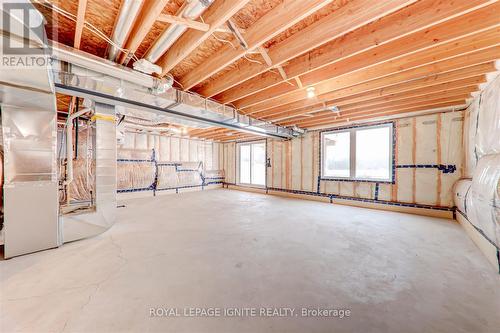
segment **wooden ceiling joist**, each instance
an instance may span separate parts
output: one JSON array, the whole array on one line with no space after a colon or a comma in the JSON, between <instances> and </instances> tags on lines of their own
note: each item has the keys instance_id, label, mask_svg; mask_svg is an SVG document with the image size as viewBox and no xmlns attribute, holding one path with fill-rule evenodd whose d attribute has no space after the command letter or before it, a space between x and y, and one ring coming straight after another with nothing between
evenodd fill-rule
<instances>
[{"instance_id":1,"label":"wooden ceiling joist","mask_svg":"<svg viewBox=\"0 0 500 333\"><path fill-rule=\"evenodd\" d=\"M184 33L170 49L158 60L157 64L163 69L162 74L165 75L183 60L187 57L199 46L207 39L221 26L249 2L249 0L235 0L231 1L215 1L206 11L203 15L203 21L210 26L209 30L204 32L202 31L191 30Z\"/></svg>"},{"instance_id":2,"label":"wooden ceiling joist","mask_svg":"<svg viewBox=\"0 0 500 333\"><path fill-rule=\"evenodd\" d=\"M323 81L315 86L316 95L319 95L365 82L374 89L383 87L376 85L381 84L387 86L431 75L495 60L499 57L500 48L498 45L500 41L497 36L488 35L485 39L473 40L477 36L469 37L462 41L443 45L399 59L387 62L358 71ZM249 114L308 98L304 90L296 90L292 92L279 95L269 95L259 103L251 107L243 109L244 113ZM382 79L375 82L376 79Z\"/></svg>"},{"instance_id":3,"label":"wooden ceiling joist","mask_svg":"<svg viewBox=\"0 0 500 333\"><path fill-rule=\"evenodd\" d=\"M81 38L82 36L85 23L85 16L87 4L87 0L78 0L77 20L76 23L75 32L74 43L73 47L77 49L79 49L81 44Z\"/></svg>"},{"instance_id":4,"label":"wooden ceiling joist","mask_svg":"<svg viewBox=\"0 0 500 333\"><path fill-rule=\"evenodd\" d=\"M298 118L290 119L277 122L280 124L286 126L292 125L303 120L308 121L313 121L321 119L336 118L340 116L348 116L353 113L360 112L375 112L389 110L392 108L398 108L418 106L460 100L464 100L471 97L471 93L478 90L477 86L469 89L462 89L459 91L454 91L447 93L440 93L431 94L425 97L415 98L411 98L387 102L379 105L368 106L362 105L345 109L339 113L335 113L331 111L321 111L313 114L313 117L301 118L303 116L298 116Z\"/></svg>"},{"instance_id":5,"label":"wooden ceiling joist","mask_svg":"<svg viewBox=\"0 0 500 333\"><path fill-rule=\"evenodd\" d=\"M168 23L180 24L192 29L193 29L206 32L211 28L208 24L192 20L179 16L164 14L162 14L158 16L157 21Z\"/></svg>"},{"instance_id":6,"label":"wooden ceiling joist","mask_svg":"<svg viewBox=\"0 0 500 333\"><path fill-rule=\"evenodd\" d=\"M292 0L284 0L284 2L274 8L246 30L245 36L245 40L248 45L248 50L240 48L235 49L228 45L223 46L217 53L217 55L208 59L203 63L192 70L186 75L179 79L184 89L189 89L225 68L244 56L249 50L254 50L268 40L279 34L308 16L332 2L332 0L304 0L300 1ZM164 73L168 71L170 66L166 66L162 63L157 63L164 68Z\"/></svg>"},{"instance_id":7,"label":"wooden ceiling joist","mask_svg":"<svg viewBox=\"0 0 500 333\"><path fill-rule=\"evenodd\" d=\"M416 1L402 0L381 1L375 2L371 0L354 0L336 10L331 14L317 21L313 24L302 30L294 34L290 37L270 47L263 59L267 57L266 64L260 64L253 62L249 62L239 67L238 71L232 71L223 75L214 82L211 83L198 92L203 95L209 97L213 96L255 76L265 71L274 66L279 66L285 62L297 56L315 48L345 34L393 12ZM284 70L281 76L288 78Z\"/></svg>"},{"instance_id":8,"label":"wooden ceiling joist","mask_svg":"<svg viewBox=\"0 0 500 333\"><path fill-rule=\"evenodd\" d=\"M494 62L490 62L455 70L405 82L403 77L400 83L385 86L385 79L383 78L366 83L362 83L357 85L341 89L317 96L317 99L311 100L302 100L284 105L268 110L254 113L253 115L263 117L267 115L278 114L317 104L318 102L325 103L334 103L335 101L348 99L352 102L362 101L371 98L410 91L421 88L444 84L452 84L455 82L465 80L497 70Z\"/></svg>"},{"instance_id":9,"label":"wooden ceiling joist","mask_svg":"<svg viewBox=\"0 0 500 333\"><path fill-rule=\"evenodd\" d=\"M463 83L459 80L452 85L446 84L422 88L407 92L397 94L393 94L363 101L351 102L348 100L341 102L332 103L326 106L334 105L342 112L357 108L364 108L378 106L383 106L387 103L392 103L405 100L418 102L422 100L438 94L441 96L457 95L463 93L470 93L479 89L478 84L486 82L485 75L479 76L466 81L472 81L475 83ZM325 110L325 106L317 105L312 107L308 107L276 115L269 116L261 118L267 121L277 122L306 114L309 114L319 112Z\"/></svg>"},{"instance_id":10,"label":"wooden ceiling joist","mask_svg":"<svg viewBox=\"0 0 500 333\"><path fill-rule=\"evenodd\" d=\"M456 100L458 101L453 101L422 106L417 106L409 108L403 108L401 109L397 108L393 110L387 110L380 112L375 113L371 112L365 113L364 114L360 113L353 115L344 117L340 117L336 119L325 119L308 122L309 123L304 122L299 126L309 129L317 128L319 125L323 128L340 125L344 123L348 123L356 121L371 119L382 117L386 117L398 115L403 114L409 114L413 112L422 111L429 111L436 110L444 108L463 107L467 101L463 100Z\"/></svg>"},{"instance_id":11,"label":"wooden ceiling joist","mask_svg":"<svg viewBox=\"0 0 500 333\"><path fill-rule=\"evenodd\" d=\"M284 68L289 78L298 76L305 86L312 83L303 79L310 71L318 70L312 77L321 72L324 66L331 64L334 68L346 68L345 70L356 70L382 62L396 57L415 52L459 38L475 32L500 25L500 19L497 13L500 11L500 4L497 3L484 7L485 1L458 1L458 6L454 3L431 0L423 0L354 31L304 55L291 60ZM249 106L259 101L259 97L256 93L273 89L280 92L298 89L285 83L275 74L268 72L236 86L214 97L222 102L234 102L239 107ZM442 21L463 12L468 13L444 22ZM442 23L435 25L436 21Z\"/></svg>"},{"instance_id":12,"label":"wooden ceiling joist","mask_svg":"<svg viewBox=\"0 0 500 333\"><path fill-rule=\"evenodd\" d=\"M151 1L145 1L145 2L137 19L123 48L128 50L128 54L122 53L118 59L118 63L123 64L130 54L134 54L137 50L144 39L158 18L161 14L163 9L169 0L157 0Z\"/></svg>"}]
</instances>

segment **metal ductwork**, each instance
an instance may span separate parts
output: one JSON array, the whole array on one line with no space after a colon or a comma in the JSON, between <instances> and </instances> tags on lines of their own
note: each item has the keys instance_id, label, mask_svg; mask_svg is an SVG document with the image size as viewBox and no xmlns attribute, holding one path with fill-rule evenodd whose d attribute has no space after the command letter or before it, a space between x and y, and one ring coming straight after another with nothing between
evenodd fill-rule
<instances>
[{"instance_id":1,"label":"metal ductwork","mask_svg":"<svg viewBox=\"0 0 500 333\"><path fill-rule=\"evenodd\" d=\"M111 45L109 50L108 59L115 60L120 53L120 51L118 47L122 48L126 41L128 37L132 27L136 20L144 1L145 0L123 0L118 18L116 22L115 29L112 36L112 40L117 46Z\"/></svg>"},{"instance_id":2,"label":"metal ductwork","mask_svg":"<svg viewBox=\"0 0 500 333\"><path fill-rule=\"evenodd\" d=\"M23 46L17 53L8 53L18 60L37 58L36 64L24 66L2 66L0 81L0 99L1 119L4 153L3 173L4 179L4 227L2 231L5 256L7 258L60 246L62 243L99 234L108 229L114 222L114 216L116 209L116 131L114 107L95 103L94 116L92 123L95 135L95 190L90 208L82 212L65 215L59 203L59 191L64 179L58 172L57 145L57 116L56 93L42 16L29 1L18 0L8 4L15 10L2 11L9 6L1 6L0 27L10 27L0 31L0 48L5 51L10 45ZM3 24L3 19L9 19L10 25ZM69 143L68 148L72 150L73 146Z\"/></svg>"},{"instance_id":3,"label":"metal ductwork","mask_svg":"<svg viewBox=\"0 0 500 333\"><path fill-rule=\"evenodd\" d=\"M116 160L117 156L116 149L116 135L115 112L114 106L96 103L93 117L94 121L95 141L94 157L95 161L95 186L94 201L91 209L67 214L61 216L62 231L62 238L64 242L72 241L97 235L107 230L115 223L116 211L116 191L117 187L116 182Z\"/></svg>"},{"instance_id":4,"label":"metal ductwork","mask_svg":"<svg viewBox=\"0 0 500 333\"><path fill-rule=\"evenodd\" d=\"M147 52L145 58L148 61L155 64L161 56L168 50L187 29L186 25L177 24L173 23L164 31ZM188 1L178 14L187 19L195 20L211 5L214 0L188 0Z\"/></svg>"},{"instance_id":5,"label":"metal ductwork","mask_svg":"<svg viewBox=\"0 0 500 333\"><path fill-rule=\"evenodd\" d=\"M58 92L69 95L87 98L103 103L122 106L122 114L144 119L160 123L167 123L197 128L204 128L212 126L223 127L249 133L278 138L290 138L301 134L291 129L280 127L270 123L256 120L238 113L236 109L192 93L186 92L172 88L166 89L163 81L118 65L100 58L77 52L75 54L71 48L55 44L53 54L54 60L54 81Z\"/></svg>"},{"instance_id":6,"label":"metal ductwork","mask_svg":"<svg viewBox=\"0 0 500 333\"><path fill-rule=\"evenodd\" d=\"M27 66L2 66L0 81L0 101L4 154L4 226L3 233L6 258L55 247L60 245L57 195L58 189L56 155L56 102L54 88L52 82L46 46L47 41L43 27L43 18L39 12L35 10L29 1L18 1L10 4L11 11L5 3L1 8L0 19L0 27L10 29L0 31L0 48L4 51L12 45L11 41L16 40L21 49L13 49L8 55L22 61L26 57L35 57L41 65ZM5 18L10 21L10 25L4 23Z\"/></svg>"}]
</instances>

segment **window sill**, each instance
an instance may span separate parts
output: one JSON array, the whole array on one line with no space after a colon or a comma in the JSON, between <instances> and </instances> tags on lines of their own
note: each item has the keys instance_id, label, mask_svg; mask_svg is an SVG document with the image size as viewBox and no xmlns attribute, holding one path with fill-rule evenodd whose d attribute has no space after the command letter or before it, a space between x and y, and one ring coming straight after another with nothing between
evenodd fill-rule
<instances>
[{"instance_id":1,"label":"window sill","mask_svg":"<svg viewBox=\"0 0 500 333\"><path fill-rule=\"evenodd\" d=\"M370 183L389 184L395 184L395 180L382 180L368 179L344 178L324 177L320 177L319 181L330 181L349 182L357 182Z\"/></svg>"}]
</instances>

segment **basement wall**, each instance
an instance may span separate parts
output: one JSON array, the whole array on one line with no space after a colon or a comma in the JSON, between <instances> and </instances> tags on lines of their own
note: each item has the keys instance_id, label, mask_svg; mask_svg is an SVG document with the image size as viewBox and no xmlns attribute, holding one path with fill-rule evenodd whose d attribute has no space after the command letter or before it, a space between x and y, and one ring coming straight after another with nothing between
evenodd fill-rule
<instances>
[{"instance_id":1,"label":"basement wall","mask_svg":"<svg viewBox=\"0 0 500 333\"><path fill-rule=\"evenodd\" d=\"M500 76L496 76L485 88L480 94L473 99L470 105L464 112L464 153L465 159L464 178L458 182L455 191L455 202L457 207L457 218L471 238L486 256L488 260L492 263L496 270L500 272L500 140Z\"/></svg>"},{"instance_id":2,"label":"basement wall","mask_svg":"<svg viewBox=\"0 0 500 333\"><path fill-rule=\"evenodd\" d=\"M119 153L128 150L139 152L146 150L150 151L154 149L157 161L174 162L203 162L203 170L219 170L221 157L220 150L221 144L216 142L173 136L169 136L147 133L125 132L122 144L118 146Z\"/></svg>"},{"instance_id":3,"label":"basement wall","mask_svg":"<svg viewBox=\"0 0 500 333\"><path fill-rule=\"evenodd\" d=\"M153 195L198 190L215 187L220 187L224 179L221 169L221 161L222 157L221 144L216 142L173 136L168 136L150 133L130 132L126 131L119 142L117 154L118 172L118 190L121 198L133 196Z\"/></svg>"},{"instance_id":4,"label":"basement wall","mask_svg":"<svg viewBox=\"0 0 500 333\"><path fill-rule=\"evenodd\" d=\"M463 111L456 111L394 120L395 132L395 175L394 183L319 180L320 164L320 131L311 131L302 137L284 141L271 139L267 139L267 154L272 166L267 168L267 190L326 197L334 201L338 199L352 201L441 210L451 212L454 205L452 188L455 182L462 177L463 169L462 135L463 119ZM236 184L236 143L224 143L223 148L223 166L226 176L226 183ZM455 170L448 173L438 169L437 165L452 166Z\"/></svg>"}]
</instances>

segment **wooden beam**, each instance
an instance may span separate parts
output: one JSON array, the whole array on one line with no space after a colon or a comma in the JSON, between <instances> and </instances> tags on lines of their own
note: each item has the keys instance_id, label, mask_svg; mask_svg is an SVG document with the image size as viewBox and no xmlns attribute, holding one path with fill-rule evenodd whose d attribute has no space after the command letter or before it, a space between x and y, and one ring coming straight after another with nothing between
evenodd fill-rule
<instances>
[{"instance_id":1,"label":"wooden beam","mask_svg":"<svg viewBox=\"0 0 500 333\"><path fill-rule=\"evenodd\" d=\"M85 17L87 2L87 0L78 0L77 20L76 23L74 41L74 48L79 49L81 44L81 39L85 22Z\"/></svg>"},{"instance_id":2,"label":"wooden beam","mask_svg":"<svg viewBox=\"0 0 500 333\"><path fill-rule=\"evenodd\" d=\"M334 11L329 15L323 18L276 44L270 47L266 62L267 66L251 63L246 64L237 71L232 71L227 73L198 92L203 95L208 96L213 96L265 71L271 67L280 65L298 55L308 51L317 47L386 15L396 11L402 7L415 2L414 0L393 0L385 1L353 0ZM256 25L260 25L257 21Z\"/></svg>"},{"instance_id":3,"label":"wooden beam","mask_svg":"<svg viewBox=\"0 0 500 333\"><path fill-rule=\"evenodd\" d=\"M134 54L137 50L146 36L149 32L156 21L161 14L165 6L169 0L148 0L150 1L145 1L126 42L123 48L128 50L128 54L121 53L117 63L123 64L130 54Z\"/></svg>"},{"instance_id":4,"label":"wooden beam","mask_svg":"<svg viewBox=\"0 0 500 333\"><path fill-rule=\"evenodd\" d=\"M267 49L262 46L261 46L257 48L258 52L259 52L269 68L274 67L276 68L284 81L286 81L288 80L287 75L283 69L284 68L280 65L278 65L274 66L272 61L268 54Z\"/></svg>"},{"instance_id":5,"label":"wooden beam","mask_svg":"<svg viewBox=\"0 0 500 333\"><path fill-rule=\"evenodd\" d=\"M209 30L205 32L193 30L185 32L174 44L156 63L163 68L163 74L164 76L192 52L207 39L221 26L249 2L249 0L233 0L231 1L216 1L203 13L204 22L210 26Z\"/></svg>"},{"instance_id":6,"label":"wooden beam","mask_svg":"<svg viewBox=\"0 0 500 333\"><path fill-rule=\"evenodd\" d=\"M394 111L399 112L413 112L416 110L440 108L446 106L457 106L464 105L466 98L458 98L454 99L448 99L434 100L420 103L416 103L413 105L407 105L388 107L382 110L375 111L369 110L359 110L350 112L340 116L340 117L333 115L328 115L296 121L289 124L307 128L315 125L350 119L356 119L357 117L364 116L368 117L373 116L379 116L387 114ZM283 123L287 124L288 122Z\"/></svg>"},{"instance_id":7,"label":"wooden beam","mask_svg":"<svg viewBox=\"0 0 500 333\"><path fill-rule=\"evenodd\" d=\"M211 28L208 24L189 19L184 18L184 17L165 14L160 14L157 19L157 21L168 23L180 24L192 29L193 29L206 32Z\"/></svg>"},{"instance_id":8,"label":"wooden beam","mask_svg":"<svg viewBox=\"0 0 500 333\"><path fill-rule=\"evenodd\" d=\"M427 111L431 112L435 109L435 112L441 112L442 108L460 107L464 106L466 102L464 99L459 101L455 101L426 106L415 107L406 109L395 110L389 111L385 111L378 113L373 113L366 115L358 115L350 117L343 118L339 118L335 120L327 121L321 121L315 124L313 123L302 125L302 128L312 129L323 128L339 125L344 125L355 121L370 120L376 121L382 117L387 117L401 115L410 115L413 113L420 111Z\"/></svg>"},{"instance_id":9,"label":"wooden beam","mask_svg":"<svg viewBox=\"0 0 500 333\"><path fill-rule=\"evenodd\" d=\"M439 92L418 98L414 97L382 103L378 105L357 105L343 109L338 115L330 111L321 111L314 113L314 117L302 118L302 116L277 122L281 125L285 126L294 124L298 121L304 120L309 121L315 121L315 120L333 117L336 118L342 116L346 116L360 112L375 112L382 111L397 107L400 108L406 107L410 108L410 107L429 104L431 102L435 104L436 103L446 102L452 100L458 100L470 98L471 92L478 91L478 86L472 88L453 90L447 93Z\"/></svg>"},{"instance_id":10,"label":"wooden beam","mask_svg":"<svg viewBox=\"0 0 500 333\"><path fill-rule=\"evenodd\" d=\"M473 1L461 0L457 2L446 2L435 0L423 0L399 11L351 32L347 38L338 38L310 52L291 60L284 68L290 78L305 74L329 64L350 65L352 56L362 53L364 61L357 57L357 69L399 56L427 48L478 31L498 25L499 19L497 14L500 9L500 4L496 3L486 7L477 8L489 3L485 0L481 1ZM249 96L247 100L252 100L252 95L260 91L280 84L282 80L272 73L267 72L234 87L214 97L224 103L231 102ZM246 72L244 67L237 72ZM286 87L289 91L293 88L288 85ZM250 105L247 101L244 105Z\"/></svg>"},{"instance_id":11,"label":"wooden beam","mask_svg":"<svg viewBox=\"0 0 500 333\"><path fill-rule=\"evenodd\" d=\"M415 53L409 56L387 62L358 71L323 81L315 86L316 94L319 95L336 90L381 78L384 78L386 86L426 76L496 60L500 51L498 36L487 35L485 39L474 39L478 36L468 37L463 40L446 44L421 52ZM273 108L277 106L294 102L307 98L305 88L277 96L268 91L260 103L244 109L245 113L250 113ZM368 83L369 90L383 87ZM403 75L394 75L399 73Z\"/></svg>"},{"instance_id":12,"label":"wooden beam","mask_svg":"<svg viewBox=\"0 0 500 333\"><path fill-rule=\"evenodd\" d=\"M341 102L330 103L329 105L334 105L338 107L341 113L351 109L360 108L371 106L379 106L389 102L392 102L410 99L416 102L420 101L422 99L429 98L437 93L441 95L447 95L451 93L455 95L462 92L472 92L478 90L478 84L486 82L486 78L484 75L475 77L462 81L455 81L451 84L449 83L416 89L411 91L388 95L361 101L351 102L348 98ZM325 110L325 107L320 105L315 105L315 106L303 108L275 115L267 116L261 116L255 115L257 118L269 121L276 122L310 113L317 112Z\"/></svg>"},{"instance_id":13,"label":"wooden beam","mask_svg":"<svg viewBox=\"0 0 500 333\"><path fill-rule=\"evenodd\" d=\"M272 109L260 112L253 113L253 115L277 114L318 104L324 102L341 101L347 99L354 102L391 94L399 93L430 86L449 83L459 80L463 80L498 70L497 69L494 62L490 62L455 70L417 79L405 82L404 77L400 77L402 82L392 85L384 86L385 78L375 80L368 83L364 83L330 92L318 96L317 100L312 100L306 99L276 107ZM402 76L404 74L395 74Z\"/></svg>"},{"instance_id":14,"label":"wooden beam","mask_svg":"<svg viewBox=\"0 0 500 333\"><path fill-rule=\"evenodd\" d=\"M383 89L377 90L337 99L327 101L308 106L295 108L291 108L287 111L276 113L266 113L270 111L259 112L253 115L255 117L273 121L287 117L296 116L305 113L313 112L327 107L336 106L339 108L343 108L352 104L375 104L400 98L421 96L438 91L448 91L465 87L476 86L487 81L485 75L478 75L478 76L432 85L425 86L412 89L402 89L393 93L384 91ZM397 87L408 83L404 83L396 86Z\"/></svg>"},{"instance_id":15,"label":"wooden beam","mask_svg":"<svg viewBox=\"0 0 500 333\"><path fill-rule=\"evenodd\" d=\"M246 30L245 40L248 45L248 50L253 50L303 19L332 2L332 0L304 0L300 1L294 0L284 0L284 2L272 9ZM189 89L213 75L244 56L247 51L243 48L233 49L230 45L225 45L217 52L217 56L212 56L179 80L185 89ZM169 71L172 67L159 62L158 64L164 67L164 73Z\"/></svg>"}]
</instances>

